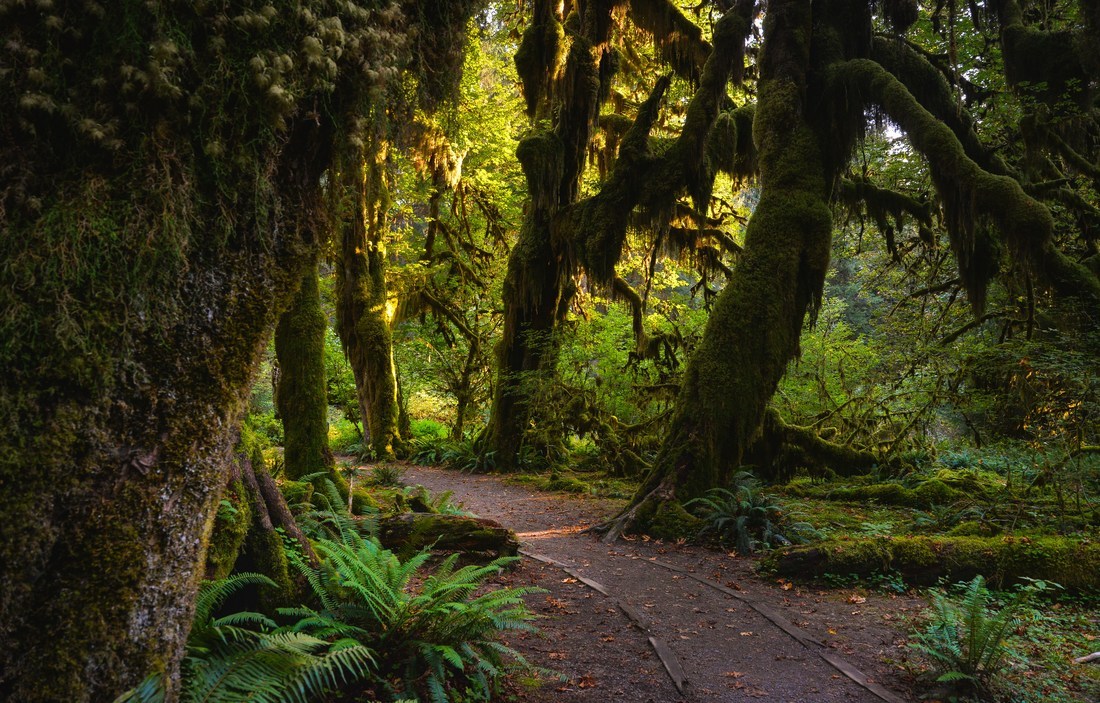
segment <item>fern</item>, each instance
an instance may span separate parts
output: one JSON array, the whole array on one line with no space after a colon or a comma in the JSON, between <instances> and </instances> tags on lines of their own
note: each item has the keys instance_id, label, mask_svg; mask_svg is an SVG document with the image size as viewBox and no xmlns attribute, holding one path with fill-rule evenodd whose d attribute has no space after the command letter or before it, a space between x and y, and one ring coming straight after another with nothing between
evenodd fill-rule
<instances>
[{"instance_id":1,"label":"fern","mask_svg":"<svg viewBox=\"0 0 1100 703\"><path fill-rule=\"evenodd\" d=\"M979 575L967 584L958 584L961 593L955 599L942 592L933 592L932 597L933 616L926 630L916 634L909 646L928 657L936 668L939 681L974 690L986 689L1005 667L1010 651L1006 637L1017 625L1019 613L1036 594L1057 585L1035 580L1016 591L1000 609L993 609L993 594L987 589L983 576Z\"/></svg>"},{"instance_id":2,"label":"fern","mask_svg":"<svg viewBox=\"0 0 1100 703\"><path fill-rule=\"evenodd\" d=\"M809 540L819 535L808 523L793 520L791 513L771 496L762 492L760 482L749 472L741 471L734 475L731 488L713 488L703 496L684 503L686 507L692 507L706 522L699 534L699 538L714 538L721 542L731 543L737 551L743 554L750 554L760 548L770 548Z\"/></svg>"},{"instance_id":3,"label":"fern","mask_svg":"<svg viewBox=\"0 0 1100 703\"><path fill-rule=\"evenodd\" d=\"M412 582L430 556L426 550L403 562L372 539L353 537L349 543L320 539L316 547L325 562L316 570L298 560L298 564L322 604L321 610L298 609L284 613L299 617L297 629L320 637L345 636L378 653L377 672L391 698L410 697L447 703L455 692L462 692L463 700L489 700L503 675L515 667L537 672L520 654L496 640L499 632L512 630L533 631L532 617L522 598L538 589L509 588L480 592L486 580L516 559L507 556L486 564L457 567L457 554L447 558L415 588Z\"/></svg>"},{"instance_id":4,"label":"fern","mask_svg":"<svg viewBox=\"0 0 1100 703\"><path fill-rule=\"evenodd\" d=\"M357 641L345 639L332 643L321 637L303 632L304 628L277 629L270 619L258 613L242 612L215 618L213 614L229 595L247 585L275 585L269 578L256 574L239 574L219 581L206 582L201 586L196 602L196 611L181 667L182 692L180 698L185 703L209 703L251 701L259 703L302 703L319 698L326 692L371 676L374 660L373 653ZM163 674L155 674L118 698L115 703L160 703L166 699Z\"/></svg>"}]
</instances>

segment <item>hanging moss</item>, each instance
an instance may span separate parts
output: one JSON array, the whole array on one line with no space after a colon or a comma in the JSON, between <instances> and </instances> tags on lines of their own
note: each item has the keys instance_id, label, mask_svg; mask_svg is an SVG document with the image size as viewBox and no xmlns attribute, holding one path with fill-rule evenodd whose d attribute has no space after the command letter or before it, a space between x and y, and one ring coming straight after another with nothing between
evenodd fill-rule
<instances>
[{"instance_id":1,"label":"hanging moss","mask_svg":"<svg viewBox=\"0 0 1100 703\"><path fill-rule=\"evenodd\" d=\"M528 186L528 193L534 207L538 209L550 208L557 202L558 188L564 174L564 146L556 133L549 130L540 130L526 136L519 143L516 150L516 156L523 170Z\"/></svg>"},{"instance_id":2,"label":"hanging moss","mask_svg":"<svg viewBox=\"0 0 1100 703\"><path fill-rule=\"evenodd\" d=\"M1071 30L1044 31L1027 26L1024 22L1022 13L1016 0L1002 0L997 4L1001 25L1001 38L1006 79L1016 90L1032 100L1041 101L1057 112L1087 108L1093 96L1089 81L1094 78L1085 70L1079 52L1078 32Z\"/></svg>"},{"instance_id":3,"label":"hanging moss","mask_svg":"<svg viewBox=\"0 0 1100 703\"><path fill-rule=\"evenodd\" d=\"M562 59L565 43L565 32L560 22L554 17L551 3L547 0L536 0L532 22L523 33L522 39L514 59L526 104L528 116L533 118L551 85Z\"/></svg>"},{"instance_id":4,"label":"hanging moss","mask_svg":"<svg viewBox=\"0 0 1100 703\"><path fill-rule=\"evenodd\" d=\"M672 67L679 76L693 83L699 79L704 65L711 53L711 46L703 37L702 30L693 22L670 0L631 0L630 5L630 16L636 25L650 34L663 60Z\"/></svg>"},{"instance_id":5,"label":"hanging moss","mask_svg":"<svg viewBox=\"0 0 1100 703\"><path fill-rule=\"evenodd\" d=\"M734 177L735 188L742 184L745 180L755 175L757 170L757 159L756 148L752 138L752 127L756 105L749 103L733 110L726 110L718 115L707 141L707 158L713 165L715 169Z\"/></svg>"},{"instance_id":6,"label":"hanging moss","mask_svg":"<svg viewBox=\"0 0 1100 703\"><path fill-rule=\"evenodd\" d=\"M1053 244L1053 219L1048 209L1027 195L1015 179L986 172L966 155L962 145L950 129L928 112L898 80L872 60L854 60L836 67L834 76L838 83L845 83L853 95L862 95L865 102L877 104L904 130L916 149L929 160L934 181L944 201L948 228L957 257L965 261L980 243L974 236L976 219L982 215L995 223L1010 250L1020 262L1028 266L1044 279L1061 295L1082 300L1089 310L1100 304L1100 280L1085 267L1065 256ZM980 306L981 296L971 300Z\"/></svg>"}]
</instances>

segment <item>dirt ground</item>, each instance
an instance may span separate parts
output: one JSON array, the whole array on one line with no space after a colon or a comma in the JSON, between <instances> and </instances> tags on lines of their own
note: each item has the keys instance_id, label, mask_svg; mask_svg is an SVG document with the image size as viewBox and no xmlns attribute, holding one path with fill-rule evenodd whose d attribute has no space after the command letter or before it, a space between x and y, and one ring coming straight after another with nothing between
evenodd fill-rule
<instances>
[{"instance_id":1,"label":"dirt ground","mask_svg":"<svg viewBox=\"0 0 1100 703\"><path fill-rule=\"evenodd\" d=\"M697 547L637 539L605 545L583 530L613 515L622 502L546 493L504 482L499 478L410 465L402 478L407 485L422 484L435 494L451 490L454 502L479 515L496 520L518 532L526 555L520 567L500 577L501 584L538 586L549 592L529 597L530 608L539 615L539 636L517 636L510 642L536 665L559 671L567 680L529 688L516 683L512 697L532 703L629 701L633 702L770 700L803 703L915 701L910 680L900 663L907 656L902 621L923 606L921 599L850 589L822 590L758 576L752 571L753 560ZM682 682L678 689L656 651L660 650Z\"/></svg>"}]
</instances>

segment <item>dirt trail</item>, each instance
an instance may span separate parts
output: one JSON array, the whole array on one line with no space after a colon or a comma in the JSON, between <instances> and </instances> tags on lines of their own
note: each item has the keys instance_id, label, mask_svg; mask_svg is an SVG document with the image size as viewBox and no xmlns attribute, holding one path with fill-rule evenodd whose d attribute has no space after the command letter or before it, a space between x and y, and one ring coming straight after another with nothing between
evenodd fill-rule
<instances>
[{"instance_id":1,"label":"dirt trail","mask_svg":"<svg viewBox=\"0 0 1100 703\"><path fill-rule=\"evenodd\" d=\"M904 659L903 634L897 627L899 617L920 607L919 599L846 590L823 592L759 578L751 572L751 561L693 547L638 540L606 545L580 531L614 514L621 502L549 494L502 482L500 478L410 465L403 477L406 484L422 484L435 494L449 490L469 510L515 529L524 544L524 551L557 562L549 564L526 557L522 566L501 580L512 585L538 585L550 593L531 597L532 610L545 617L538 622L544 636L518 638L511 642L535 663L567 674L569 681L515 694L526 701L653 701L738 701L767 698L772 701L881 703L885 699L856 683L822 658L821 652L885 688L884 696L903 701L914 700L899 668L884 661ZM678 662L687 681L680 692L656 652L661 649L675 672ZM787 628L821 644L803 643L775 623L795 625ZM585 579L606 590L607 596L584 583Z\"/></svg>"}]
</instances>

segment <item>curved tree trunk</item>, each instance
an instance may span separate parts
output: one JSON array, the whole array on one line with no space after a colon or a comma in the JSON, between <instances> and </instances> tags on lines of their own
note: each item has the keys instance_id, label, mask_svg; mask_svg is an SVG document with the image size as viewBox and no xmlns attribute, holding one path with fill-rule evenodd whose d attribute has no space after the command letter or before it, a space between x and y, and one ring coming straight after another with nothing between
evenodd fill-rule
<instances>
[{"instance_id":1,"label":"curved tree trunk","mask_svg":"<svg viewBox=\"0 0 1100 703\"><path fill-rule=\"evenodd\" d=\"M609 71L607 39L611 28L611 3L596 1L581 6L578 28L570 47L552 129L540 131L522 140L516 151L527 181L530 200L519 238L510 255L503 291L504 325L497 351L497 380L489 424L482 439L482 454L492 452L497 470L513 471L530 419L539 386L552 374L558 357L555 333L573 295L573 269L567 243L556 237L551 224L557 212L577 201L587 148L601 103L601 79L610 80L610 74L601 77L601 71ZM531 115L545 111L554 92L549 84L562 29L550 0L536 1L531 22L515 59Z\"/></svg>"},{"instance_id":2,"label":"curved tree trunk","mask_svg":"<svg viewBox=\"0 0 1100 703\"><path fill-rule=\"evenodd\" d=\"M386 265L385 241L389 201L384 169L384 148L377 147L367 155L365 164L350 167L343 177L352 181L347 187L353 204L342 225L342 242L337 281L339 293L337 307L338 331L354 375L366 437L377 459L392 459L404 449L399 427L398 391L388 312L388 297L385 276Z\"/></svg>"},{"instance_id":3,"label":"curved tree trunk","mask_svg":"<svg viewBox=\"0 0 1100 703\"><path fill-rule=\"evenodd\" d=\"M61 277L43 285L41 301L66 299L88 324L85 349L68 349L64 330L46 317L48 308L20 305L17 315L32 316L52 329L38 336L5 335L5 360L20 359L0 377L0 418L7 429L0 440L0 607L0 699L24 701L109 701L151 672L167 671L170 697L178 685L178 670L217 503L223 490L249 383L280 309L299 280L315 242L303 240L294 226L276 240L270 220L243 216L228 230L220 208L196 206L189 219L149 222L135 206L135 192L128 182L116 190L102 181L61 184L38 220L19 223L26 237L3 236L4 261L21 259L47 238L76 242L87 228L111 227L107 235L87 243L82 256L97 263L96 286L74 298L73 280ZM282 201L283 206L308 213L325 156L316 127L302 126L286 148L277 192L303 187L306 200ZM146 241L192 239L180 259L161 261L165 275L127 285L150 256L124 238L138 230ZM252 191L235 194L240 213L276 207L279 197ZM172 187L172 174L149 175ZM28 321L19 316L10 323L17 329Z\"/></svg>"},{"instance_id":4,"label":"curved tree trunk","mask_svg":"<svg viewBox=\"0 0 1100 703\"><path fill-rule=\"evenodd\" d=\"M766 408L789 361L798 354L800 333L806 312L819 303L829 256L832 221L828 200L830 191L822 145L806 114L807 66L812 19L809 0L782 0L768 5L753 135L759 155L761 198L747 228L745 246L728 285L721 293L710 316L700 345L689 361L678 398L676 414L655 465L630 507L608 532L611 538L648 511L639 507L650 502L681 502L728 482L760 430Z\"/></svg>"},{"instance_id":5,"label":"curved tree trunk","mask_svg":"<svg viewBox=\"0 0 1100 703\"><path fill-rule=\"evenodd\" d=\"M340 483L335 474L335 463L328 445L328 409L324 355L327 320L321 308L317 267L314 262L306 272L288 310L279 319L275 333L275 349L280 372L275 395L276 406L284 428L284 447L285 475L294 481L306 475L324 471L331 473L335 483Z\"/></svg>"}]
</instances>

